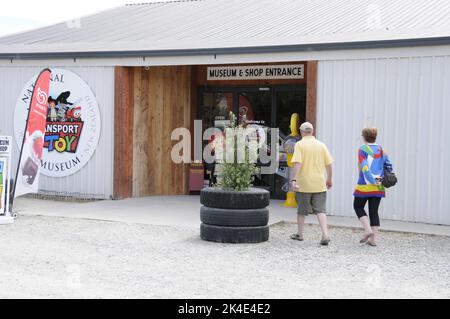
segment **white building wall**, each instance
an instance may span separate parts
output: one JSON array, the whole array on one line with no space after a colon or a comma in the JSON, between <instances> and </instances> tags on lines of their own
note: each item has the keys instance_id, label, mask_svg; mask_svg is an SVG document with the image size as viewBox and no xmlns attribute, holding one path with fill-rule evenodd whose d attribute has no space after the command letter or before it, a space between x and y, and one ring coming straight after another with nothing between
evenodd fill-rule
<instances>
[{"instance_id":1,"label":"white building wall","mask_svg":"<svg viewBox=\"0 0 450 319\"><path fill-rule=\"evenodd\" d=\"M39 187L41 193L47 194L75 196L89 198L108 198L112 195L113 179L113 160L114 112L114 67L72 67L58 66L72 71L77 74L89 85L97 99L101 116L101 134L96 150L89 162L80 170L72 175L61 178L54 178L41 175ZM37 67L4 67L0 68L0 135L14 135L13 124L14 108L20 92L26 83L43 68ZM20 150L14 140L13 147L13 162L17 163ZM14 173L17 167L13 167Z\"/></svg>"},{"instance_id":2,"label":"white building wall","mask_svg":"<svg viewBox=\"0 0 450 319\"><path fill-rule=\"evenodd\" d=\"M328 209L332 215L354 216L352 194L357 178L357 150L361 143L361 129L367 125L373 125L379 128L379 141L390 155L400 182L393 188L387 190L387 196L381 206L381 218L388 219L450 225L450 193L449 189L450 173L449 165L450 151L450 55L445 56L397 58L383 58L359 60L336 60L318 61L318 111L317 115L318 137L328 145L335 158L334 188L329 193Z\"/></svg>"}]
</instances>

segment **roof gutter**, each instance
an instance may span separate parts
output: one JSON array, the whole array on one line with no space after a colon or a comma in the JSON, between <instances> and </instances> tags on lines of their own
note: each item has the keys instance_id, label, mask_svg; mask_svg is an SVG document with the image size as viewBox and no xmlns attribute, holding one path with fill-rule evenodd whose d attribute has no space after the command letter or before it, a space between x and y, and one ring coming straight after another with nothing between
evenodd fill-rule
<instances>
[{"instance_id":1,"label":"roof gutter","mask_svg":"<svg viewBox=\"0 0 450 319\"><path fill-rule=\"evenodd\" d=\"M387 48L406 47L429 46L450 45L450 37L436 37L432 38L401 39L395 40L367 41L336 43L305 44L293 45L264 46L246 47L215 48L195 49L163 50L116 51L69 52L47 52L13 53L0 53L0 59L22 60L31 59L62 59L85 58L114 58L139 57L187 56L202 55L248 54L269 53L292 52L323 51L339 50L362 49L372 49Z\"/></svg>"}]
</instances>

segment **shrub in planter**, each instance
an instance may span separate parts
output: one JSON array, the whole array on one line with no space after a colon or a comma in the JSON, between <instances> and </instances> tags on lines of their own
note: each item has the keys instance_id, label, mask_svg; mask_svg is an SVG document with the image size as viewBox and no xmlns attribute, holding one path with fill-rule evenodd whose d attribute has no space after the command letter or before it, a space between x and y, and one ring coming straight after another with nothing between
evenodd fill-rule
<instances>
[{"instance_id":1,"label":"shrub in planter","mask_svg":"<svg viewBox=\"0 0 450 319\"><path fill-rule=\"evenodd\" d=\"M256 146L245 139L245 127L236 124L236 117L230 112L230 127L225 129L225 152L217 156L221 173L216 187L209 187L202 190L200 198L202 205L200 215L202 223L200 230L201 238L205 240L226 243L255 243L267 241L269 237L269 229L268 224L269 212L267 208L269 204L270 195L267 190L252 188L253 176L257 172L256 161L256 149L251 148Z\"/></svg>"}]
</instances>

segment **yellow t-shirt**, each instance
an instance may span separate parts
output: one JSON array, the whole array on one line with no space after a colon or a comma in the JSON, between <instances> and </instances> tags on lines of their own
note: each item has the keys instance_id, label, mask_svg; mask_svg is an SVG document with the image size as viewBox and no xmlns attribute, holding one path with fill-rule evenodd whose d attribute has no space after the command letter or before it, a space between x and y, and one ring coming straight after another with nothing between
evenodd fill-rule
<instances>
[{"instance_id":1,"label":"yellow t-shirt","mask_svg":"<svg viewBox=\"0 0 450 319\"><path fill-rule=\"evenodd\" d=\"M306 193L318 193L327 191L325 176L326 166L330 165L333 161L333 159L328 150L325 144L319 141L313 136L306 136L296 143L292 160L293 163L303 163L302 168L295 178L300 188L298 191Z\"/></svg>"}]
</instances>

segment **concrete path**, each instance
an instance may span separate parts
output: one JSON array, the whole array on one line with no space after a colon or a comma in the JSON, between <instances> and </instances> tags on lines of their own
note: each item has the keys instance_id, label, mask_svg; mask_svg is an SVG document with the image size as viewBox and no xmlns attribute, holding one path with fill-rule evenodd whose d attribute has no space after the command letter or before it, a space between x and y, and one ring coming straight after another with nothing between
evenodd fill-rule
<instances>
[{"instance_id":1,"label":"concrete path","mask_svg":"<svg viewBox=\"0 0 450 319\"><path fill-rule=\"evenodd\" d=\"M198 227L200 223L199 216L199 196L154 196L142 198L121 200L110 200L90 202L70 202L46 200L31 198L20 198L16 200L15 209L19 215L38 216L49 216L100 220L157 225L193 227ZM386 231L395 231L450 236L450 226L446 226L386 220L382 220L382 229ZM282 207L282 201L276 200L271 200L270 209L270 224L274 224L282 221L287 222L295 222L296 218L295 209ZM329 222L331 226L354 227L360 227L358 220L354 217L329 216ZM307 223L318 224L315 216L308 216Z\"/></svg>"}]
</instances>

